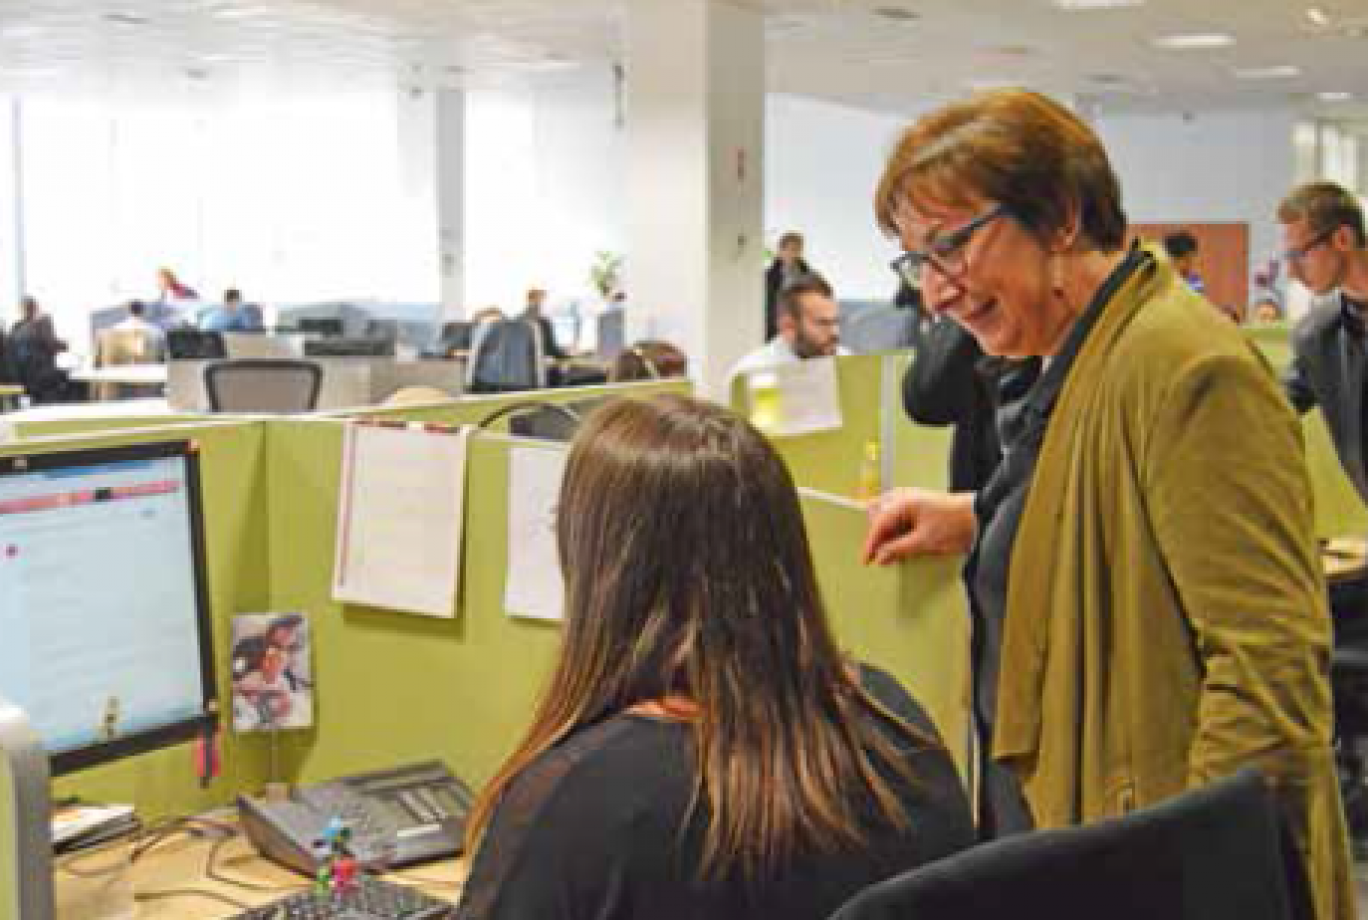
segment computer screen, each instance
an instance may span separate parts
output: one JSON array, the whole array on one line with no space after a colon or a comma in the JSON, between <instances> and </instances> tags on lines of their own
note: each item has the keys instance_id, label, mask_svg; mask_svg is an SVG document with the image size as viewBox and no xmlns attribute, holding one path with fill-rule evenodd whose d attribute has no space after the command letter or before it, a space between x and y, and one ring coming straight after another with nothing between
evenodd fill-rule
<instances>
[{"instance_id":1,"label":"computer screen","mask_svg":"<svg viewBox=\"0 0 1368 920\"><path fill-rule=\"evenodd\" d=\"M0 693L24 710L42 738L57 774L186 740L216 725L216 697L208 610L196 452L186 441L0 458L0 637Z\"/></svg>"},{"instance_id":2,"label":"computer screen","mask_svg":"<svg viewBox=\"0 0 1368 920\"><path fill-rule=\"evenodd\" d=\"M334 317L310 318L305 317L298 320L298 327L300 332L311 335L341 337L344 332L344 324L342 319Z\"/></svg>"}]
</instances>

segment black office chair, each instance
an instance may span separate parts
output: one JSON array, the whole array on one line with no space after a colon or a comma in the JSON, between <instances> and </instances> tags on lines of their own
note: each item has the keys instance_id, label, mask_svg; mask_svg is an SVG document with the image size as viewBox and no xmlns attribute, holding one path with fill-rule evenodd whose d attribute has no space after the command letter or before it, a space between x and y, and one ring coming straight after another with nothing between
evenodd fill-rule
<instances>
[{"instance_id":1,"label":"black office chair","mask_svg":"<svg viewBox=\"0 0 1368 920\"><path fill-rule=\"evenodd\" d=\"M1030 833L985 844L866 889L831 917L835 920L999 920L1013 917L1076 920L1312 920L1311 895L1301 861L1281 821L1277 804L1259 773L1249 770L1159 805L1120 818L1079 827Z\"/></svg>"},{"instance_id":2,"label":"black office chair","mask_svg":"<svg viewBox=\"0 0 1368 920\"><path fill-rule=\"evenodd\" d=\"M206 366L203 374L211 412L290 414L310 412L316 408L322 380L322 369L314 362L285 359L246 359L220 362Z\"/></svg>"},{"instance_id":3,"label":"black office chair","mask_svg":"<svg viewBox=\"0 0 1368 920\"><path fill-rule=\"evenodd\" d=\"M1347 820L1356 858L1362 859L1368 856L1368 765L1365 761L1364 745L1368 742L1368 648L1337 645L1332 654L1331 682L1334 702L1336 759L1339 769L1341 791Z\"/></svg>"}]
</instances>

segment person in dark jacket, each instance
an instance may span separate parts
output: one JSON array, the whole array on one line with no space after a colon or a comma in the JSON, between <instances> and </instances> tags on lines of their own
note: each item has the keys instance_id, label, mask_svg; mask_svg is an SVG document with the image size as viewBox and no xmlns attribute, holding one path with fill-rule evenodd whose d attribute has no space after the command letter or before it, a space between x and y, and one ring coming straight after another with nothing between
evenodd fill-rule
<instances>
[{"instance_id":1,"label":"person in dark jacket","mask_svg":"<svg viewBox=\"0 0 1368 920\"><path fill-rule=\"evenodd\" d=\"M36 403L60 401L67 398L70 387L68 376L56 366L56 355L67 350L67 344L56 336L51 317L42 313L37 299L26 295L20 303L20 318L11 328L6 346L10 365L16 378L27 394Z\"/></svg>"},{"instance_id":2,"label":"person in dark jacket","mask_svg":"<svg viewBox=\"0 0 1368 920\"><path fill-rule=\"evenodd\" d=\"M781 236L778 246L778 253L765 275L766 296L765 303L765 330L764 339L767 343L778 334L778 300L780 292L789 281L815 274L803 257L805 242L801 234L790 232Z\"/></svg>"}]
</instances>

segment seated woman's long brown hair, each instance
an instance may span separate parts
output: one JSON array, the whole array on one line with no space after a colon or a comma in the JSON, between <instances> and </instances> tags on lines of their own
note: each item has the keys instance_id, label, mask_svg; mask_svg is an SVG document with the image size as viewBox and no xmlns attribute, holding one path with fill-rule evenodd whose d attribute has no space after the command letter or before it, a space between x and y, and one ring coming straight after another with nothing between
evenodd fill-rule
<instances>
[{"instance_id":1,"label":"seated woman's long brown hair","mask_svg":"<svg viewBox=\"0 0 1368 920\"><path fill-rule=\"evenodd\" d=\"M844 857L886 861L888 853L863 856L872 828L898 836L909 825L908 790L918 786L909 765L920 752L933 751L943 765L940 801L947 801L957 849L972 832L953 769L936 740L891 715L869 695L840 652L826 621L796 490L782 459L753 427L719 406L682 396L661 396L647 401L617 400L595 411L582 426L570 453L557 514L557 537L566 587L564 638L556 668L526 735L480 796L468 824L469 851L476 852L492 823L529 826L537 809L495 822L495 814L507 798L523 799L517 780L581 735L624 713L655 713L690 726L696 779L693 808L705 811L698 878L763 880L792 869L794 859Z\"/></svg>"}]
</instances>

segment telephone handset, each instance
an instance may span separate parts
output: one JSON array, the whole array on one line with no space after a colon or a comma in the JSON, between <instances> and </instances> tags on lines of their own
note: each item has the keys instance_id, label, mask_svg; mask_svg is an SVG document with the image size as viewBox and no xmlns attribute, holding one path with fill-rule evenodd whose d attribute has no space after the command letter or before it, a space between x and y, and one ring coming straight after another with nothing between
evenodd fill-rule
<instances>
[{"instance_id":1,"label":"telephone handset","mask_svg":"<svg viewBox=\"0 0 1368 920\"><path fill-rule=\"evenodd\" d=\"M296 790L289 800L277 802L242 795L238 801L242 827L261 855L311 877L318 871L321 856L327 852L317 846L328 823L336 817L351 827L350 850L363 868L376 871L450 857L460 853L466 816L472 800L471 791L440 762L432 761L394 769L359 774Z\"/></svg>"}]
</instances>

